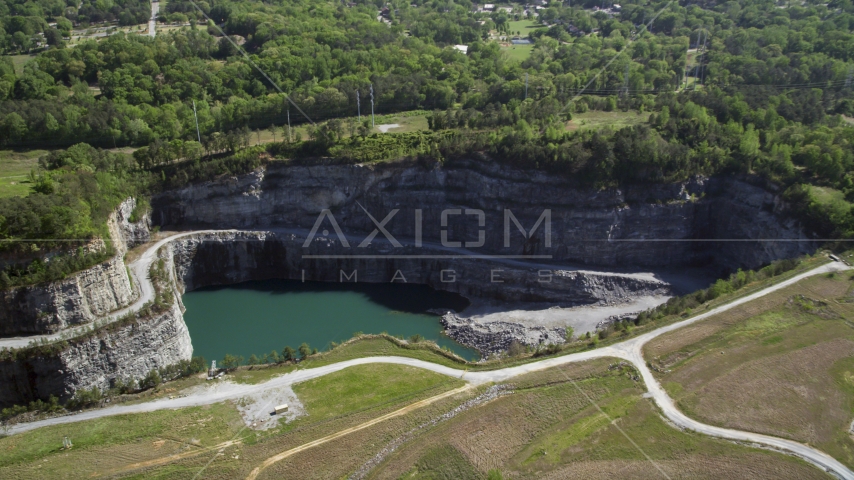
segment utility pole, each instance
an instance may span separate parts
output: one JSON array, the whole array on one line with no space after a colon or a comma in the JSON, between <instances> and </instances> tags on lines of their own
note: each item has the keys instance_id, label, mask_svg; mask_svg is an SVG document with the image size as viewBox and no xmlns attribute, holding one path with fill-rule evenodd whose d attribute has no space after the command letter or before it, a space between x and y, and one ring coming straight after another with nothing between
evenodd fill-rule
<instances>
[{"instance_id":1,"label":"utility pole","mask_svg":"<svg viewBox=\"0 0 854 480\"><path fill-rule=\"evenodd\" d=\"M528 95L528 74L526 71L525 80L525 100L527 99Z\"/></svg>"},{"instance_id":2,"label":"utility pole","mask_svg":"<svg viewBox=\"0 0 854 480\"><path fill-rule=\"evenodd\" d=\"M192 104L193 104L194 116L197 131L197 135L199 143L201 144L200 133L195 103L193 99Z\"/></svg>"},{"instance_id":3,"label":"utility pole","mask_svg":"<svg viewBox=\"0 0 854 480\"><path fill-rule=\"evenodd\" d=\"M845 82L845 87L851 87L854 83L854 68L850 68Z\"/></svg>"},{"instance_id":4,"label":"utility pole","mask_svg":"<svg viewBox=\"0 0 854 480\"><path fill-rule=\"evenodd\" d=\"M373 91L372 84L370 84L370 88L371 108L371 125L373 129L375 127L374 108L374 95Z\"/></svg>"},{"instance_id":5,"label":"utility pole","mask_svg":"<svg viewBox=\"0 0 854 480\"><path fill-rule=\"evenodd\" d=\"M360 101L360 97L359 90L356 90L356 94L357 110L358 120L361 125Z\"/></svg>"},{"instance_id":6,"label":"utility pole","mask_svg":"<svg viewBox=\"0 0 854 480\"><path fill-rule=\"evenodd\" d=\"M289 113L289 108L287 111L287 115L288 135L288 143L290 143L292 138L291 133L291 127Z\"/></svg>"}]
</instances>

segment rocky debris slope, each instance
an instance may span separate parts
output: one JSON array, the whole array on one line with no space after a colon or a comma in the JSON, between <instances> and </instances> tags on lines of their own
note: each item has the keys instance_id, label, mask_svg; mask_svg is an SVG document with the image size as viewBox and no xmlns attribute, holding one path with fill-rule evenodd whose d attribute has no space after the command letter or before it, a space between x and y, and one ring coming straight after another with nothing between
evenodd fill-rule
<instances>
[{"instance_id":1,"label":"rocky debris slope","mask_svg":"<svg viewBox=\"0 0 854 480\"><path fill-rule=\"evenodd\" d=\"M131 303L136 296L123 259L128 247L148 238L148 228L146 222L131 224L128 219L136 204L134 199L126 199L111 216L108 223L115 255L109 260L74 274L65 279L51 283L13 288L0 292L0 335L38 334L56 332L71 326L89 323L96 319ZM105 249L104 241L99 240L90 244L89 249Z\"/></svg>"},{"instance_id":2,"label":"rocky debris slope","mask_svg":"<svg viewBox=\"0 0 854 480\"><path fill-rule=\"evenodd\" d=\"M365 165L293 166L275 162L254 172L165 193L152 200L152 222L161 225L200 225L223 228L313 227L321 210L330 209L345 233L373 231L374 226L362 207L380 220L397 208L397 212L385 226L394 235L416 238L416 210L420 210L423 240L439 243L443 229L451 239L477 242L480 230L485 231L481 253L522 254L551 254L555 260L598 266L680 266L712 262L724 268L752 268L780 258L793 257L816 248L794 221L784 218L785 205L777 195L743 181L730 178L695 179L684 183L597 190L580 188L555 176L503 167L487 161L468 159L428 165L411 162L400 162ZM551 247L547 247L543 226L527 241L513 223L505 221L505 209L510 210L521 226L530 231L546 208L551 211ZM800 241L754 242L697 242L693 239L783 239ZM475 214L465 215L465 208L484 211L484 226L480 226ZM442 227L442 210L459 209L458 213L448 215ZM510 247L504 245L505 222L509 226Z\"/></svg>"}]
</instances>

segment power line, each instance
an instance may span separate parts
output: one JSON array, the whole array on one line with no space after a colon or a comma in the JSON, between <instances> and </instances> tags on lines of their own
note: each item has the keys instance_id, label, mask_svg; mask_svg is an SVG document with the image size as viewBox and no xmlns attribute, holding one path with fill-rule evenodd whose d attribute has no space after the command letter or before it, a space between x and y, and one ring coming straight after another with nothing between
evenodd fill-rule
<instances>
[{"instance_id":1,"label":"power line","mask_svg":"<svg viewBox=\"0 0 854 480\"><path fill-rule=\"evenodd\" d=\"M226 34L193 0L189 0L192 5L204 16L225 39L232 44L261 75L278 91L285 96L289 103L293 105L312 125L316 126L315 122L291 99L289 95L282 90L276 82L275 82L254 62L246 51Z\"/></svg>"}]
</instances>

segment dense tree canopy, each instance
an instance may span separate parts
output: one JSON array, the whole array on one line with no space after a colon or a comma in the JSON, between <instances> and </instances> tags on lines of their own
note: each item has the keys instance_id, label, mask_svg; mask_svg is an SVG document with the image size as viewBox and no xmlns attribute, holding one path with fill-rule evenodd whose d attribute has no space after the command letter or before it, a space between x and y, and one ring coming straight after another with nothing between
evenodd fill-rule
<instances>
[{"instance_id":1,"label":"dense tree canopy","mask_svg":"<svg viewBox=\"0 0 854 480\"><path fill-rule=\"evenodd\" d=\"M795 211L816 233L850 236L854 231L851 209L854 193L854 5L850 0L781 3L768 0L703 1L686 6L664 1L627 0L619 10L593 10L599 1L553 2L539 11L480 12L467 0L416 0L325 2L311 0L235 1L170 1L162 11L162 20L192 22L191 26L149 36L119 34L65 48L60 40L72 23L111 21L145 8L147 3L113 0L84 1L76 11L49 1L7 2L0 4L0 48L14 49L41 32L52 46L16 72L8 58L0 61L0 145L66 147L83 142L99 147L141 146L130 159L87 150L89 161L46 159L33 198L10 200L1 212L0 233L7 236L52 235L69 228L92 235L105 205L115 204L121 193L166 187L256 166L260 152L247 147L249 130L283 124L308 122L293 104L321 125L306 142L269 146L271 154L296 158L334 157L348 161L369 161L408 155L439 157L482 150L497 162L550 171L591 187L684 180L694 175L759 175L783 188ZM372 87L377 114L428 109L431 133L369 137L367 128L352 121L358 100L366 113ZM650 114L649 121L623 128L568 130L566 121L590 109ZM509 37L526 37L534 44L529 57L519 60L503 51L494 31L506 43ZM532 18L534 27L513 33L512 21ZM36 226L27 217L56 219ZM466 44L467 54L453 47Z\"/></svg>"}]
</instances>

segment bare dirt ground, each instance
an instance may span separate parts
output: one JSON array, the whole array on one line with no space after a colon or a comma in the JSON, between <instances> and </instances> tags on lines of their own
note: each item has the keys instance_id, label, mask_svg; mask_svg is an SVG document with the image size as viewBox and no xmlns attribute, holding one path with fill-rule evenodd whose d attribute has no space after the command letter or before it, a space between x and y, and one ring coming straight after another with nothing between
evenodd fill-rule
<instances>
[{"instance_id":1,"label":"bare dirt ground","mask_svg":"<svg viewBox=\"0 0 854 480\"><path fill-rule=\"evenodd\" d=\"M287 423L306 415L304 407L290 385L262 391L243 397L235 403L247 427L257 430L268 430L279 425L280 420ZM287 413L275 414L275 407L284 404L288 405Z\"/></svg>"}]
</instances>

